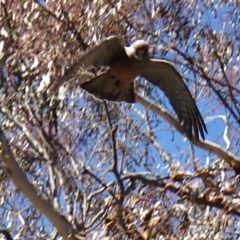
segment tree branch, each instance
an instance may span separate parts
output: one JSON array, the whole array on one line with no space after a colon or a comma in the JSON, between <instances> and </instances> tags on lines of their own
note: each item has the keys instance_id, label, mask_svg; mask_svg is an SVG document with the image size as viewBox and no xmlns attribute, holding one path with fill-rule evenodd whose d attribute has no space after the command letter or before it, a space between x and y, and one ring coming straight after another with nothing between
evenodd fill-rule
<instances>
[{"instance_id":1,"label":"tree branch","mask_svg":"<svg viewBox=\"0 0 240 240\"><path fill-rule=\"evenodd\" d=\"M234 168L234 170L238 173L240 173L240 158L229 151L225 150L220 146L212 142L208 141L200 141L198 142L195 137L194 135L192 138L192 143L200 148L208 151L215 154L220 158L225 160L230 166ZM137 101L142 104L145 108L152 110L152 111L160 116L169 123L173 126L175 127L175 129L183 135L185 135L183 127L179 124L179 122L168 113L166 109L165 109L161 106L151 102L145 98L144 98L138 94L137 95Z\"/></svg>"},{"instance_id":2,"label":"tree branch","mask_svg":"<svg viewBox=\"0 0 240 240\"><path fill-rule=\"evenodd\" d=\"M125 174L125 176L121 179L127 179L136 180L141 182L147 185L153 186L156 188L158 187L163 189L164 193L167 189L168 190L173 193L174 193L180 197L187 199L200 205L205 205L223 210L224 210L228 213L232 213L236 215L236 216L240 216L240 212L238 208L234 206L231 202L225 201L222 199L218 200L220 201L215 201L208 198L206 193L202 195L198 196L193 194L187 189L181 187L177 187L175 184L165 183L162 179L158 180L159 179L148 178L144 176L140 173L141 174L135 173L130 173L130 172ZM213 188L209 188L209 192L214 191L214 189Z\"/></svg>"},{"instance_id":3,"label":"tree branch","mask_svg":"<svg viewBox=\"0 0 240 240\"><path fill-rule=\"evenodd\" d=\"M121 192L120 197L120 202L123 202L124 198L124 186L120 177L120 175L118 171L118 160L117 153L116 142L115 135L117 128L113 128L111 121L110 115L108 110L106 101L104 99L104 105L108 121L110 130L111 140L112 138L113 155L113 159L112 170L117 179L118 183L120 187Z\"/></svg>"},{"instance_id":4,"label":"tree branch","mask_svg":"<svg viewBox=\"0 0 240 240\"><path fill-rule=\"evenodd\" d=\"M34 206L46 216L53 224L57 229L64 239L74 240L77 238L73 237L74 230L72 226L61 213L54 209L48 199L38 192L35 188L29 181L15 160L7 141L3 132L0 128L0 138L1 148L0 157L4 164L10 176L16 187L20 189L23 194L32 202Z\"/></svg>"}]
</instances>

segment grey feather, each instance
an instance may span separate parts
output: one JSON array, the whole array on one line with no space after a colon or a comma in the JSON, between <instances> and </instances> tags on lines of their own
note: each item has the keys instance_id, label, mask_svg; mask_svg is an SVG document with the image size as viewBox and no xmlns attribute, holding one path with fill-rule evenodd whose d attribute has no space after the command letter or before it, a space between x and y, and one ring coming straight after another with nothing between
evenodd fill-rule
<instances>
[{"instance_id":1,"label":"grey feather","mask_svg":"<svg viewBox=\"0 0 240 240\"><path fill-rule=\"evenodd\" d=\"M78 60L77 66L78 68L83 67L87 67L92 66L96 67L105 66L109 66L113 60L119 57L119 56L126 55L125 49L124 48L119 38L115 36L107 37L104 41L90 49L88 52L84 53L82 57Z\"/></svg>"},{"instance_id":2,"label":"grey feather","mask_svg":"<svg viewBox=\"0 0 240 240\"><path fill-rule=\"evenodd\" d=\"M161 89L165 94L168 98L179 119L180 122L183 122L183 125L188 136L191 139L193 129L197 140L199 140L199 132L203 140L205 139L204 135L204 131L207 133L206 127L202 117L189 90L180 74L178 72L173 65L166 61L162 60L156 60L154 59L149 61L149 62L143 70L141 76L145 78L153 84Z\"/></svg>"},{"instance_id":3,"label":"grey feather","mask_svg":"<svg viewBox=\"0 0 240 240\"><path fill-rule=\"evenodd\" d=\"M69 68L66 71L66 72L63 77L54 82L53 86L51 88L52 91L56 91L61 85L73 78L80 69L92 66L97 67L104 66L108 66L112 63L111 62L120 57L125 56L127 57L124 47L123 47L119 38L115 36L107 37L104 41L90 49L90 50L82 55L83 56Z\"/></svg>"},{"instance_id":4,"label":"grey feather","mask_svg":"<svg viewBox=\"0 0 240 240\"><path fill-rule=\"evenodd\" d=\"M133 82L123 83L117 81L113 78L109 72L105 72L88 81L81 84L81 88L85 90L96 97L110 101L122 102L133 103L135 102L135 98Z\"/></svg>"}]
</instances>

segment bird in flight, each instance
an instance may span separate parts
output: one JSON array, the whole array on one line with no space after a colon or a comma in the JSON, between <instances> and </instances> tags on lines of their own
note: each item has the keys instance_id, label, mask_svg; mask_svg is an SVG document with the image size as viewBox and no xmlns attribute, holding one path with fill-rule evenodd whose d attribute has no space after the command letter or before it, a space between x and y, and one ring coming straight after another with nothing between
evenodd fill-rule
<instances>
[{"instance_id":1,"label":"bird in flight","mask_svg":"<svg viewBox=\"0 0 240 240\"><path fill-rule=\"evenodd\" d=\"M118 37L113 36L107 38L99 44L90 49L90 50L81 57L74 67L73 72L82 67L88 67L92 66L96 67L107 66L108 70L81 84L81 88L85 90L96 97L110 101L133 103L135 102L135 97L133 81L137 76L143 77L148 81L162 90L169 100L178 117L179 121L183 123L184 130L189 138L191 139L193 129L196 138L199 142L199 132L204 141L204 131L207 133L206 127L202 117L189 90L180 74L173 65L166 61L155 59L150 59L148 48L148 44L143 40L138 40L129 47L124 47Z\"/></svg>"}]
</instances>

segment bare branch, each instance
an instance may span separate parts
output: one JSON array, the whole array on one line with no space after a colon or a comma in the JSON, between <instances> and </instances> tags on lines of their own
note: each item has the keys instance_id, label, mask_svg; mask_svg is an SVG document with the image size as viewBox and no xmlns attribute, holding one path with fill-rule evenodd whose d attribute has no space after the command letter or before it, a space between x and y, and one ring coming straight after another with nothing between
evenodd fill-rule
<instances>
[{"instance_id":1,"label":"bare branch","mask_svg":"<svg viewBox=\"0 0 240 240\"><path fill-rule=\"evenodd\" d=\"M240 172L240 158L235 155L229 151L225 150L220 146L216 144L209 141L200 141L198 142L194 136L192 139L192 143L197 146L212 153L216 154L219 158L223 159L238 172ZM185 135L184 132L183 128L178 122L175 118L174 118L161 106L151 102L145 98L144 98L139 95L137 95L137 101L141 103L146 109L150 109L151 110L160 116L172 125L178 131L183 135Z\"/></svg>"},{"instance_id":2,"label":"bare branch","mask_svg":"<svg viewBox=\"0 0 240 240\"><path fill-rule=\"evenodd\" d=\"M118 171L118 162L117 153L116 140L115 135L117 128L118 127L113 128L111 121L110 115L108 110L106 101L104 101L104 104L107 117L109 125L111 138L112 139L113 151L113 159L112 170L116 177L121 190L120 198L120 202L122 202L124 198L124 186L121 180L120 175Z\"/></svg>"},{"instance_id":3,"label":"bare branch","mask_svg":"<svg viewBox=\"0 0 240 240\"><path fill-rule=\"evenodd\" d=\"M65 239L75 239L70 237L74 231L71 225L66 219L63 215L54 209L48 199L41 194L37 192L33 185L29 181L24 174L18 165L13 156L4 134L2 130L0 130L1 152L1 158L5 164L5 166L10 176L17 188L21 189L23 193L33 204L33 205L49 218L49 219L54 225Z\"/></svg>"}]
</instances>

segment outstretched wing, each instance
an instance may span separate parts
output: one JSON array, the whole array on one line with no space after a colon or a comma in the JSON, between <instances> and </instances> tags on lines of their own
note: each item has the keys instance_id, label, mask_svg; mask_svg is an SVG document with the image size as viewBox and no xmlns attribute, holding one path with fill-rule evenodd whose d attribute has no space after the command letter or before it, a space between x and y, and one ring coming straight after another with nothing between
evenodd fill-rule
<instances>
[{"instance_id":1,"label":"outstretched wing","mask_svg":"<svg viewBox=\"0 0 240 240\"><path fill-rule=\"evenodd\" d=\"M83 67L87 67L92 66L96 67L103 66L109 66L113 59L124 54L126 55L126 53L124 47L123 47L119 38L115 36L112 36L107 38L99 44L95 46L85 53L78 61L76 65L78 68Z\"/></svg>"},{"instance_id":2,"label":"outstretched wing","mask_svg":"<svg viewBox=\"0 0 240 240\"><path fill-rule=\"evenodd\" d=\"M192 127L194 130L195 136L198 141L199 139L199 132L204 141L204 131L207 133L206 127L202 117L192 97L190 92L183 79L176 69L169 62L162 60L150 60L149 64L147 64L145 69L143 69L141 76L145 78L153 84L159 87L165 94L168 98L179 119L179 121L183 123L187 136L191 139L192 133Z\"/></svg>"},{"instance_id":3,"label":"outstretched wing","mask_svg":"<svg viewBox=\"0 0 240 240\"><path fill-rule=\"evenodd\" d=\"M109 66L109 65L113 60L119 56L123 56L126 55L127 57L124 47L123 47L119 38L115 36L107 37L104 41L90 49L90 50L83 54L81 58L68 69L67 70L63 77L62 77L55 82L52 87L52 90L55 90L64 83L71 79L81 68L93 66L96 67L105 66Z\"/></svg>"}]
</instances>

